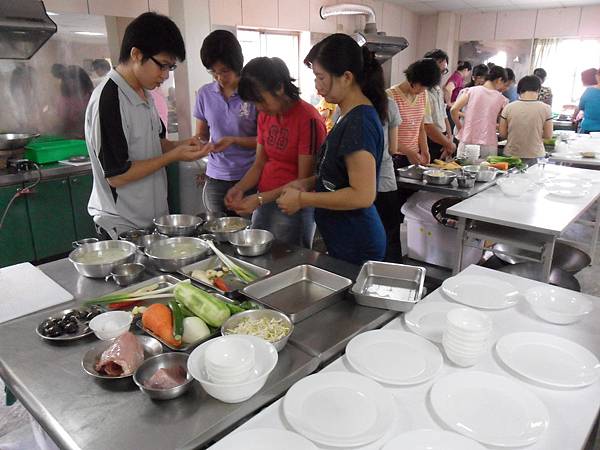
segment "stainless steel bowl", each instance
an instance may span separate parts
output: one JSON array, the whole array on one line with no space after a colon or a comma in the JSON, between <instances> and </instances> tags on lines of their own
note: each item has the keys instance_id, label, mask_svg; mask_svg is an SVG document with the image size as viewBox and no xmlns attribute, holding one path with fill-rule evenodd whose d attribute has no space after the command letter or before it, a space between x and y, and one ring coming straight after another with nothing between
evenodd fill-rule
<instances>
[{"instance_id":1,"label":"stainless steel bowl","mask_svg":"<svg viewBox=\"0 0 600 450\"><path fill-rule=\"evenodd\" d=\"M165 400L177 398L185 393L190 387L194 379L187 370L187 362L189 355L185 353L177 352L165 353L146 359L138 368L134 374L133 379L135 383L143 393L147 394L151 398L158 400ZM161 368L167 369L178 366L182 367L186 373L186 379L182 384L168 389L161 389L146 387L143 383L151 378L154 373Z\"/></svg>"},{"instance_id":2,"label":"stainless steel bowl","mask_svg":"<svg viewBox=\"0 0 600 450\"><path fill-rule=\"evenodd\" d=\"M79 273L84 276L94 278L104 278L112 272L115 266L131 262L134 260L137 249L133 243L125 241L113 240L107 240L81 245L69 254L69 259ZM124 255L111 260L107 256L107 260L102 262L90 262L95 258L101 258L105 255L117 252Z\"/></svg>"},{"instance_id":3,"label":"stainless steel bowl","mask_svg":"<svg viewBox=\"0 0 600 450\"><path fill-rule=\"evenodd\" d=\"M475 182L475 177L468 175L460 175L456 177L456 178L458 185L458 187L463 188L471 188L474 186Z\"/></svg>"},{"instance_id":4,"label":"stainless steel bowl","mask_svg":"<svg viewBox=\"0 0 600 450\"><path fill-rule=\"evenodd\" d=\"M234 247L237 253L243 256L258 256L264 254L271 248L274 237L272 233L266 230L256 229L246 229L234 233L229 237L229 241Z\"/></svg>"},{"instance_id":5,"label":"stainless steel bowl","mask_svg":"<svg viewBox=\"0 0 600 450\"><path fill-rule=\"evenodd\" d=\"M210 248L205 241L198 238L190 237L173 237L154 241L145 249L145 253L148 257L160 271L167 272L175 272L182 267L192 263L198 261L209 254ZM191 252L186 251L191 247L196 249ZM183 250L186 254L181 254Z\"/></svg>"},{"instance_id":6,"label":"stainless steel bowl","mask_svg":"<svg viewBox=\"0 0 600 450\"><path fill-rule=\"evenodd\" d=\"M117 285L122 286L127 286L133 282L141 276L145 269L144 265L140 263L127 263L116 266L111 273L106 278L106 282L111 278L115 281Z\"/></svg>"},{"instance_id":7,"label":"stainless steel bowl","mask_svg":"<svg viewBox=\"0 0 600 450\"><path fill-rule=\"evenodd\" d=\"M478 182L489 182L494 180L496 176L500 171L496 168L478 165L469 165L463 167L463 171L468 174L475 176L475 180Z\"/></svg>"},{"instance_id":8,"label":"stainless steel bowl","mask_svg":"<svg viewBox=\"0 0 600 450\"><path fill-rule=\"evenodd\" d=\"M136 246L140 247L140 240L146 235L150 233L150 231L143 229L131 229L123 232L118 235L118 239L134 243Z\"/></svg>"},{"instance_id":9,"label":"stainless steel bowl","mask_svg":"<svg viewBox=\"0 0 600 450\"><path fill-rule=\"evenodd\" d=\"M19 133L2 133L0 136L0 150L21 148L25 146L34 138L39 136L39 134Z\"/></svg>"},{"instance_id":10,"label":"stainless steel bowl","mask_svg":"<svg viewBox=\"0 0 600 450\"><path fill-rule=\"evenodd\" d=\"M257 310L251 310L235 314L228 319L221 327L221 334L224 335L235 334L230 331L239 325L242 320L247 319L255 319L255 320L263 318L271 319L282 320L284 325L289 326L289 331L285 337L271 343L276 347L277 351L281 351L285 346L294 329L294 325L289 317L281 312L269 309L259 309Z\"/></svg>"},{"instance_id":11,"label":"stainless steel bowl","mask_svg":"<svg viewBox=\"0 0 600 450\"><path fill-rule=\"evenodd\" d=\"M169 214L153 220L153 222L160 234L161 233L170 236L191 236L195 234L197 230L204 222L202 218L194 215L180 214Z\"/></svg>"},{"instance_id":12,"label":"stainless steel bowl","mask_svg":"<svg viewBox=\"0 0 600 450\"><path fill-rule=\"evenodd\" d=\"M140 238L140 240L138 246L140 249L144 249L148 247L153 243L156 241L160 240L167 239L170 237L168 236L163 234L157 233L151 233L153 234L148 234Z\"/></svg>"},{"instance_id":13,"label":"stainless steel bowl","mask_svg":"<svg viewBox=\"0 0 600 450\"><path fill-rule=\"evenodd\" d=\"M239 217L224 217L220 218L214 219L205 224L204 228L206 232L215 235L218 241L223 242L227 242L232 234L249 227L251 222L247 219Z\"/></svg>"},{"instance_id":14,"label":"stainless steel bowl","mask_svg":"<svg viewBox=\"0 0 600 450\"><path fill-rule=\"evenodd\" d=\"M428 170L423 173L423 177L428 184L439 185L449 185L457 175L453 172L448 170L436 169Z\"/></svg>"},{"instance_id":15,"label":"stainless steel bowl","mask_svg":"<svg viewBox=\"0 0 600 450\"><path fill-rule=\"evenodd\" d=\"M72 246L73 248L77 248L81 246L86 244L95 243L99 241L99 239L97 238L85 238L75 241L72 242Z\"/></svg>"}]
</instances>

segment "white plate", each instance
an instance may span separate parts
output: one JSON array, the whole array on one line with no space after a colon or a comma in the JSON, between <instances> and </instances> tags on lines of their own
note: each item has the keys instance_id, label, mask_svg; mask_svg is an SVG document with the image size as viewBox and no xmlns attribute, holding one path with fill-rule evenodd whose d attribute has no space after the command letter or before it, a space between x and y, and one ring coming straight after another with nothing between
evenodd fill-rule
<instances>
[{"instance_id":1,"label":"white plate","mask_svg":"<svg viewBox=\"0 0 600 450\"><path fill-rule=\"evenodd\" d=\"M385 445L381 450L485 450L485 448L478 443L457 433L438 430L422 429L408 432L400 435Z\"/></svg>"},{"instance_id":2,"label":"white plate","mask_svg":"<svg viewBox=\"0 0 600 450\"><path fill-rule=\"evenodd\" d=\"M591 188L591 183L583 181L583 182L576 179L559 179L557 178L544 184L545 189L551 194L556 196L568 198L575 198L587 195L587 189Z\"/></svg>"},{"instance_id":3,"label":"white plate","mask_svg":"<svg viewBox=\"0 0 600 450\"><path fill-rule=\"evenodd\" d=\"M368 444L382 437L392 424L397 413L392 394L388 392L380 385L374 381L361 375L344 372L322 372L307 377L297 382L289 389L284 398L283 409L285 417L292 427L302 435L319 444L346 448Z\"/></svg>"},{"instance_id":4,"label":"white plate","mask_svg":"<svg viewBox=\"0 0 600 450\"><path fill-rule=\"evenodd\" d=\"M446 279L442 284L442 290L448 297L454 301L470 306L483 309L504 309L515 305L519 300L519 293L516 287L505 281L488 276L461 275Z\"/></svg>"},{"instance_id":5,"label":"white plate","mask_svg":"<svg viewBox=\"0 0 600 450\"><path fill-rule=\"evenodd\" d=\"M211 450L313 450L317 450L317 448L312 442L301 436L290 431L270 428L257 428L232 433L219 441L209 449Z\"/></svg>"},{"instance_id":6,"label":"white plate","mask_svg":"<svg viewBox=\"0 0 600 450\"><path fill-rule=\"evenodd\" d=\"M446 327L446 317L448 312L453 309L460 306L445 302L436 302L430 301L428 302L420 302L415 305L412 310L404 315L404 320L408 328L413 332L428 339L433 342L441 343L444 330Z\"/></svg>"},{"instance_id":7,"label":"white plate","mask_svg":"<svg viewBox=\"0 0 600 450\"><path fill-rule=\"evenodd\" d=\"M578 388L590 385L598 380L600 376L600 362L589 350L578 344L566 339L545 333L525 332L508 334L497 341L496 350L499 357L510 369L527 378L550 387L569 388Z\"/></svg>"},{"instance_id":8,"label":"white plate","mask_svg":"<svg viewBox=\"0 0 600 450\"><path fill-rule=\"evenodd\" d=\"M579 293L573 291L555 287L548 285L541 285L528 289L525 293L525 298L535 313L543 319L551 323L562 324L568 324L576 322L588 314L593 310L593 303L588 297Z\"/></svg>"},{"instance_id":9,"label":"white plate","mask_svg":"<svg viewBox=\"0 0 600 450\"><path fill-rule=\"evenodd\" d=\"M346 348L346 358L352 367L365 376L384 383L396 385L410 385L424 382L434 377L439 371L443 364L443 358L439 350L436 346L420 336L407 332L391 330L374 330L359 334L349 342Z\"/></svg>"},{"instance_id":10,"label":"white plate","mask_svg":"<svg viewBox=\"0 0 600 450\"><path fill-rule=\"evenodd\" d=\"M431 403L435 412L443 422L455 431L482 443L502 447L512 447L529 445L537 441L548 426L549 418L547 409L537 396L517 382L507 377L479 371L460 371L440 379L433 386L430 392Z\"/></svg>"}]
</instances>

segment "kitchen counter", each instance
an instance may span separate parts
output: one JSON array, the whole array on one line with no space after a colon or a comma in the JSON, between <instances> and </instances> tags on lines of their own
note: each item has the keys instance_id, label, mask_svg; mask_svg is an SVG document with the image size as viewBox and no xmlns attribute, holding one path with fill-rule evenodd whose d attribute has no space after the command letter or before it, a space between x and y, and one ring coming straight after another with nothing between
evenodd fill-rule
<instances>
[{"instance_id":1,"label":"kitchen counter","mask_svg":"<svg viewBox=\"0 0 600 450\"><path fill-rule=\"evenodd\" d=\"M84 299L118 289L114 284L79 276L68 260L64 259L39 266L43 271L74 295L75 301L14 320L0 326L0 376L61 448L94 450L107 448L136 449L196 448L204 446L223 433L229 431L241 421L279 398L295 382L313 372L326 361L342 350L349 339L360 332L379 327L393 318L397 313L358 306L350 296L297 324L289 343L279 354L279 362L262 390L248 401L237 404L226 404L209 397L197 382L190 393L178 399L162 402L153 401L139 391L131 380L97 380L84 374L81 368L81 357L97 340L92 336L67 344L58 345L42 341L34 332L35 327L50 313L79 303ZM311 264L354 279L359 268L320 253L276 243L269 255L246 259L269 269L274 273L302 264ZM158 273L151 270L145 276L149 278Z\"/></svg>"},{"instance_id":2,"label":"kitchen counter","mask_svg":"<svg viewBox=\"0 0 600 450\"><path fill-rule=\"evenodd\" d=\"M414 190L424 190L461 198L468 198L493 186L496 184L496 180L488 182L476 182L472 188L460 188L455 180L449 185L443 186L426 183L426 181L403 177L398 176L397 179L398 186L401 188L406 188Z\"/></svg>"},{"instance_id":3,"label":"kitchen counter","mask_svg":"<svg viewBox=\"0 0 600 450\"><path fill-rule=\"evenodd\" d=\"M49 164L41 165L42 177L43 180L53 178L57 178L91 172L91 163L85 164L86 165L75 166L58 163L53 163ZM25 171L18 172L10 168L0 169L0 187L33 181L37 179L37 170Z\"/></svg>"}]
</instances>

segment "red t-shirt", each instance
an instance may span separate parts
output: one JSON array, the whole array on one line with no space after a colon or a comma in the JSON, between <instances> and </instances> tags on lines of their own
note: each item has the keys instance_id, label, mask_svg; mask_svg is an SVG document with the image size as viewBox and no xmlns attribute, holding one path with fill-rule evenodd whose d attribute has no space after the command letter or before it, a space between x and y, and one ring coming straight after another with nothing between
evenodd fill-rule
<instances>
[{"instance_id":1,"label":"red t-shirt","mask_svg":"<svg viewBox=\"0 0 600 450\"><path fill-rule=\"evenodd\" d=\"M323 119L315 108L304 100L298 100L294 106L282 115L270 115L260 112L258 116L257 127L257 142L263 146L263 150L267 156L267 161L263 169L258 186L258 191L265 192L278 188L298 178L298 155L315 155L326 138L326 129Z\"/></svg>"}]
</instances>

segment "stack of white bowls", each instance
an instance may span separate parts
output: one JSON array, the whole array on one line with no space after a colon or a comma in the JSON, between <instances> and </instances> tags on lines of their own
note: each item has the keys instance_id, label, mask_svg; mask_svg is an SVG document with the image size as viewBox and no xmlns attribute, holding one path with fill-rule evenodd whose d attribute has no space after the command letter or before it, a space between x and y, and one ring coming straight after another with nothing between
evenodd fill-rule
<instances>
[{"instance_id":1,"label":"stack of white bowls","mask_svg":"<svg viewBox=\"0 0 600 450\"><path fill-rule=\"evenodd\" d=\"M210 344L206 350L205 357L205 370L210 380L215 383L226 384L232 384L241 383L248 380L255 366L255 354L253 345L245 339L233 338L225 340L216 340Z\"/></svg>"},{"instance_id":2,"label":"stack of white bowls","mask_svg":"<svg viewBox=\"0 0 600 450\"><path fill-rule=\"evenodd\" d=\"M447 317L446 328L443 334L442 342L446 354L449 359L456 364L463 367L473 366L488 349L492 330L492 322L489 316L482 312L469 308L457 308L448 312Z\"/></svg>"}]
</instances>

